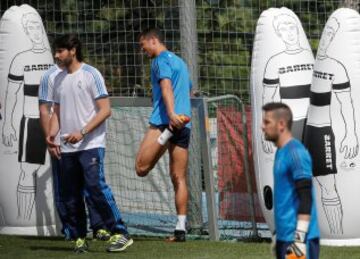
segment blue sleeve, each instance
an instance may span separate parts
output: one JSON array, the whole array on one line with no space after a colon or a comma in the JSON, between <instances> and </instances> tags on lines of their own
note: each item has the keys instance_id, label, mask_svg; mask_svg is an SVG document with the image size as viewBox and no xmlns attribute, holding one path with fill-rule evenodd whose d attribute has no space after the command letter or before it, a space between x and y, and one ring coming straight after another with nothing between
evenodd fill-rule
<instances>
[{"instance_id":1,"label":"blue sleeve","mask_svg":"<svg viewBox=\"0 0 360 259\"><path fill-rule=\"evenodd\" d=\"M91 66L87 65L85 65L84 64L83 69L88 72L90 76L89 77L90 82L89 82L91 94L95 100L101 98L106 97L109 95L108 94L104 79L100 72L95 68Z\"/></svg>"},{"instance_id":2,"label":"blue sleeve","mask_svg":"<svg viewBox=\"0 0 360 259\"><path fill-rule=\"evenodd\" d=\"M108 96L107 88L106 87L104 78L98 70L94 69L94 70L92 73L92 77L93 81L91 85L92 94L95 99L103 98Z\"/></svg>"},{"instance_id":3,"label":"blue sleeve","mask_svg":"<svg viewBox=\"0 0 360 259\"><path fill-rule=\"evenodd\" d=\"M298 148L290 148L289 150L290 160L290 164L292 175L292 176L295 181L303 179L312 179L312 165L311 158L309 154L306 150L305 148L301 148L297 147Z\"/></svg>"},{"instance_id":4,"label":"blue sleeve","mask_svg":"<svg viewBox=\"0 0 360 259\"><path fill-rule=\"evenodd\" d=\"M53 82L51 78L50 77L51 73L55 71L53 70L48 70L48 71L44 73L40 81L38 96L39 98L39 102L43 103L44 102L49 102L49 103L53 102Z\"/></svg>"},{"instance_id":5,"label":"blue sleeve","mask_svg":"<svg viewBox=\"0 0 360 259\"><path fill-rule=\"evenodd\" d=\"M48 101L47 95L48 83L47 84L49 77L46 72L41 78L39 87L38 91L38 95L39 101Z\"/></svg>"},{"instance_id":6,"label":"blue sleeve","mask_svg":"<svg viewBox=\"0 0 360 259\"><path fill-rule=\"evenodd\" d=\"M58 91L56 89L53 94L53 99L54 103L59 104L60 104L60 100Z\"/></svg>"},{"instance_id":7,"label":"blue sleeve","mask_svg":"<svg viewBox=\"0 0 360 259\"><path fill-rule=\"evenodd\" d=\"M172 76L172 71L171 66L166 58L158 57L155 61L153 65L154 74L155 74L158 80L159 83L161 80L166 78L171 80Z\"/></svg>"}]
</instances>

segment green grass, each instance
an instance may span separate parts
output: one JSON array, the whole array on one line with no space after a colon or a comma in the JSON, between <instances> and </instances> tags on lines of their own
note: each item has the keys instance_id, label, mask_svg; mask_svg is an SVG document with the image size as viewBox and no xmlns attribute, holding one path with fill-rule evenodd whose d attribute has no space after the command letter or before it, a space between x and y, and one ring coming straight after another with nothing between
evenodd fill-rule
<instances>
[{"instance_id":1,"label":"green grass","mask_svg":"<svg viewBox=\"0 0 360 259\"><path fill-rule=\"evenodd\" d=\"M158 239L136 239L133 245L127 251L120 253L110 254L105 252L106 243L98 241L89 241L90 249L90 253L79 255L72 253L73 243L64 241L59 238L29 237L0 235L0 258L19 259L24 258L28 259L37 258L97 258L134 258L139 259L144 258L149 259L154 258L159 259L163 258L170 259L184 258L189 259L201 259L216 258L225 259L229 258L243 259L272 258L270 254L269 243L222 242L200 241L188 241L185 243L174 243L170 244ZM321 258L326 259L360 258L360 247L327 247L321 246Z\"/></svg>"}]
</instances>

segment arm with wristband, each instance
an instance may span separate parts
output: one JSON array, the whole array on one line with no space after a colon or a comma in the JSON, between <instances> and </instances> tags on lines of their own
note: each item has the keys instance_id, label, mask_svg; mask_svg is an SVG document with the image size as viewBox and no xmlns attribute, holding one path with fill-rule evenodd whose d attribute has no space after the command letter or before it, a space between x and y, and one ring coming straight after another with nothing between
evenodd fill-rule
<instances>
[{"instance_id":1,"label":"arm with wristband","mask_svg":"<svg viewBox=\"0 0 360 259\"><path fill-rule=\"evenodd\" d=\"M312 179L301 179L296 181L295 182L295 186L297 194L299 198L299 205L297 221L297 225L295 233L294 241L288 248L287 255L287 259L298 258L306 258L306 237L308 230L309 226L311 209L312 205L312 196L311 192L312 188Z\"/></svg>"},{"instance_id":2,"label":"arm with wristband","mask_svg":"<svg viewBox=\"0 0 360 259\"><path fill-rule=\"evenodd\" d=\"M312 192L312 166L311 157L305 149L294 149L291 155L292 160L290 164L291 168L292 176L294 180L294 186L298 202L297 215L297 224L296 229L294 235L294 242L288 247L287 254L287 259L297 258L301 258L305 259L307 251L306 247L307 235L309 229L309 225L311 218L311 211L313 203Z\"/></svg>"}]
</instances>

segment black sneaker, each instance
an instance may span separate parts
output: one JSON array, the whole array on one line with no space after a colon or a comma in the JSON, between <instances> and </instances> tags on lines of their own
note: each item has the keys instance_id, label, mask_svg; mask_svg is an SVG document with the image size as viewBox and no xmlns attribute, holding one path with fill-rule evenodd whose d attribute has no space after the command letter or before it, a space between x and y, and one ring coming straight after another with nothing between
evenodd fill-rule
<instances>
[{"instance_id":1,"label":"black sneaker","mask_svg":"<svg viewBox=\"0 0 360 259\"><path fill-rule=\"evenodd\" d=\"M133 239L132 239L127 235L117 234L115 234L110 237L109 242L110 244L107 249L108 252L119 252L123 251L133 244Z\"/></svg>"},{"instance_id":2,"label":"black sneaker","mask_svg":"<svg viewBox=\"0 0 360 259\"><path fill-rule=\"evenodd\" d=\"M88 252L88 246L87 242L85 238L80 238L76 239L75 243L74 252L77 253L84 253Z\"/></svg>"},{"instance_id":3,"label":"black sneaker","mask_svg":"<svg viewBox=\"0 0 360 259\"><path fill-rule=\"evenodd\" d=\"M175 230L174 233L174 235L170 237L166 238L166 242L185 242L186 240L186 232L183 230Z\"/></svg>"}]
</instances>

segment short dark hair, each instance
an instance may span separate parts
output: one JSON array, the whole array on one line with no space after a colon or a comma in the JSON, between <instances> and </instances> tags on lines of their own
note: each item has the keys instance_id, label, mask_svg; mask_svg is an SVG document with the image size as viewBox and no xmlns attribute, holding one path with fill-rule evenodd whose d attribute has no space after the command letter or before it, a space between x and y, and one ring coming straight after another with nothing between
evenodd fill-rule
<instances>
[{"instance_id":1,"label":"short dark hair","mask_svg":"<svg viewBox=\"0 0 360 259\"><path fill-rule=\"evenodd\" d=\"M139 34L138 39L139 41L142 37L146 38L153 37L157 38L160 42L164 44L164 38L162 33L161 32L158 28L150 27L145 29Z\"/></svg>"},{"instance_id":2,"label":"short dark hair","mask_svg":"<svg viewBox=\"0 0 360 259\"><path fill-rule=\"evenodd\" d=\"M68 34L65 34L61 36L56 38L53 44L54 51L55 50L61 48L66 48L64 49L70 50L74 48L76 49L76 57L79 62L82 62L84 58L83 57L82 50L82 46L81 42L76 34L72 33Z\"/></svg>"},{"instance_id":3,"label":"short dark hair","mask_svg":"<svg viewBox=\"0 0 360 259\"><path fill-rule=\"evenodd\" d=\"M274 112L276 119L284 119L286 123L288 129L291 130L292 127L293 117L290 107L284 103L278 102L272 102L265 104L262 108L262 110L265 112Z\"/></svg>"}]
</instances>

